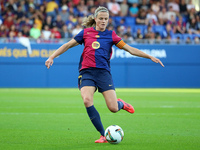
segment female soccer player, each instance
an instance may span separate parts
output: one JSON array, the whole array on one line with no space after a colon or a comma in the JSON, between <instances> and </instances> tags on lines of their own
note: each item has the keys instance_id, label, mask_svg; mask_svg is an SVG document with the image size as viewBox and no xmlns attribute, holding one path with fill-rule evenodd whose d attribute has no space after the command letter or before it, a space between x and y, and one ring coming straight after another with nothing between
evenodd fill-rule
<instances>
[{"instance_id":1,"label":"female soccer player","mask_svg":"<svg viewBox=\"0 0 200 150\"><path fill-rule=\"evenodd\" d=\"M96 90L102 93L106 102L108 109L113 113L117 112L121 109L123 109L130 113L134 113L134 109L132 105L125 102L121 99L117 99L115 90L110 71L110 59L112 51L112 46L115 44L118 48L123 49L133 55L150 59L156 63L160 63L164 68L164 66L160 60L126 44L121 38L116 35L115 31L109 30L106 29L108 23L109 17L109 13L107 8L99 6L96 10L94 14L89 16L84 19L82 25L86 28L81 31L72 39L68 42L64 44L60 47L46 60L45 64L48 69L52 66L54 58L60 55L68 50L68 49L78 45L79 44L84 44L84 49L80 59L79 68L79 76L78 78L79 84L78 84L84 104L86 108L88 115L92 122L95 127L101 134L100 139L96 140L95 143L107 143L106 139L104 135L104 128L101 121L100 116L98 112L95 108L93 104L93 96Z\"/></svg>"}]
</instances>

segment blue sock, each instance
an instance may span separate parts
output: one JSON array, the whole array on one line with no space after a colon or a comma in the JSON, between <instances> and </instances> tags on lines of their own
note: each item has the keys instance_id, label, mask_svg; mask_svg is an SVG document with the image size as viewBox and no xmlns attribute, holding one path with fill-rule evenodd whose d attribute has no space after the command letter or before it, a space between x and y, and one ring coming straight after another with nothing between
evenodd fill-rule
<instances>
[{"instance_id":1,"label":"blue sock","mask_svg":"<svg viewBox=\"0 0 200 150\"><path fill-rule=\"evenodd\" d=\"M104 136L104 133L105 131L101 121L100 116L98 112L94 106L93 104L92 106L88 107L86 107L87 112L89 117L90 117L90 119L97 130L98 132L99 130L100 134Z\"/></svg>"},{"instance_id":2,"label":"blue sock","mask_svg":"<svg viewBox=\"0 0 200 150\"><path fill-rule=\"evenodd\" d=\"M118 105L118 111L123 108L124 104L120 101L117 101Z\"/></svg>"}]
</instances>

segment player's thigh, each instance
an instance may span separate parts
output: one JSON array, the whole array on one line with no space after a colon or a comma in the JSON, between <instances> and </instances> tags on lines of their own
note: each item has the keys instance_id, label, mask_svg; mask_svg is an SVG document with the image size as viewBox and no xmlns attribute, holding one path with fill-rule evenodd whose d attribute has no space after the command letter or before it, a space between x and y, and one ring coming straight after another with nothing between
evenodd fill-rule
<instances>
[{"instance_id":1,"label":"player's thigh","mask_svg":"<svg viewBox=\"0 0 200 150\"><path fill-rule=\"evenodd\" d=\"M95 92L96 88L97 87L91 86L85 86L80 89L82 98L86 107L89 107L93 105L93 96Z\"/></svg>"},{"instance_id":2,"label":"player's thigh","mask_svg":"<svg viewBox=\"0 0 200 150\"><path fill-rule=\"evenodd\" d=\"M96 81L96 86L98 87L98 91L101 93L103 93L105 91L111 90L115 90L114 84L113 83L112 76L110 72L104 69L99 69L98 71L97 69L95 81Z\"/></svg>"},{"instance_id":3,"label":"player's thigh","mask_svg":"<svg viewBox=\"0 0 200 150\"><path fill-rule=\"evenodd\" d=\"M118 110L118 107L117 98L115 90L108 90L106 91L105 91L102 93L105 99L107 107L108 107L110 111L115 112L119 111Z\"/></svg>"}]
</instances>

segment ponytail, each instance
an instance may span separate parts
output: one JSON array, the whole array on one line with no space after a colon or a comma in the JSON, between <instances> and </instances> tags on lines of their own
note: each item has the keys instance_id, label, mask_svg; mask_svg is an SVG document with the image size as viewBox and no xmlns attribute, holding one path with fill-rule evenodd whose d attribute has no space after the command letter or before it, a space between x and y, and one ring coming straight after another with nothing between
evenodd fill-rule
<instances>
[{"instance_id":1,"label":"ponytail","mask_svg":"<svg viewBox=\"0 0 200 150\"><path fill-rule=\"evenodd\" d=\"M87 27L85 28L91 27L95 27L96 25L96 23L93 15L90 15L90 16L83 18L82 26Z\"/></svg>"}]
</instances>

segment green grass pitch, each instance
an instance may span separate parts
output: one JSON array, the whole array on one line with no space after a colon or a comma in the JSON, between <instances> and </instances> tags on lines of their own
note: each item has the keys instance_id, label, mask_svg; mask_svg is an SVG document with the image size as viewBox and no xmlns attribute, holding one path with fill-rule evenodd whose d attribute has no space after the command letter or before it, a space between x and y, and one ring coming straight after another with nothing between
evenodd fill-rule
<instances>
[{"instance_id":1,"label":"green grass pitch","mask_svg":"<svg viewBox=\"0 0 200 150\"><path fill-rule=\"evenodd\" d=\"M135 110L135 114L130 114L123 110L117 113L111 113L107 108L103 96L99 93L95 93L94 98L94 104L100 115L105 128L110 125L115 124L121 126L124 131L125 135L123 140L120 144L114 145L108 143L98 144L93 142L100 137L99 133L95 129L90 121L85 109L78 89L70 89L66 88L58 89L44 89L40 88L32 89L1 89L0 91L0 149L3 150L113 150L196 150L200 150L200 89L116 89L118 98L122 98L129 103L133 104Z\"/></svg>"}]
</instances>

